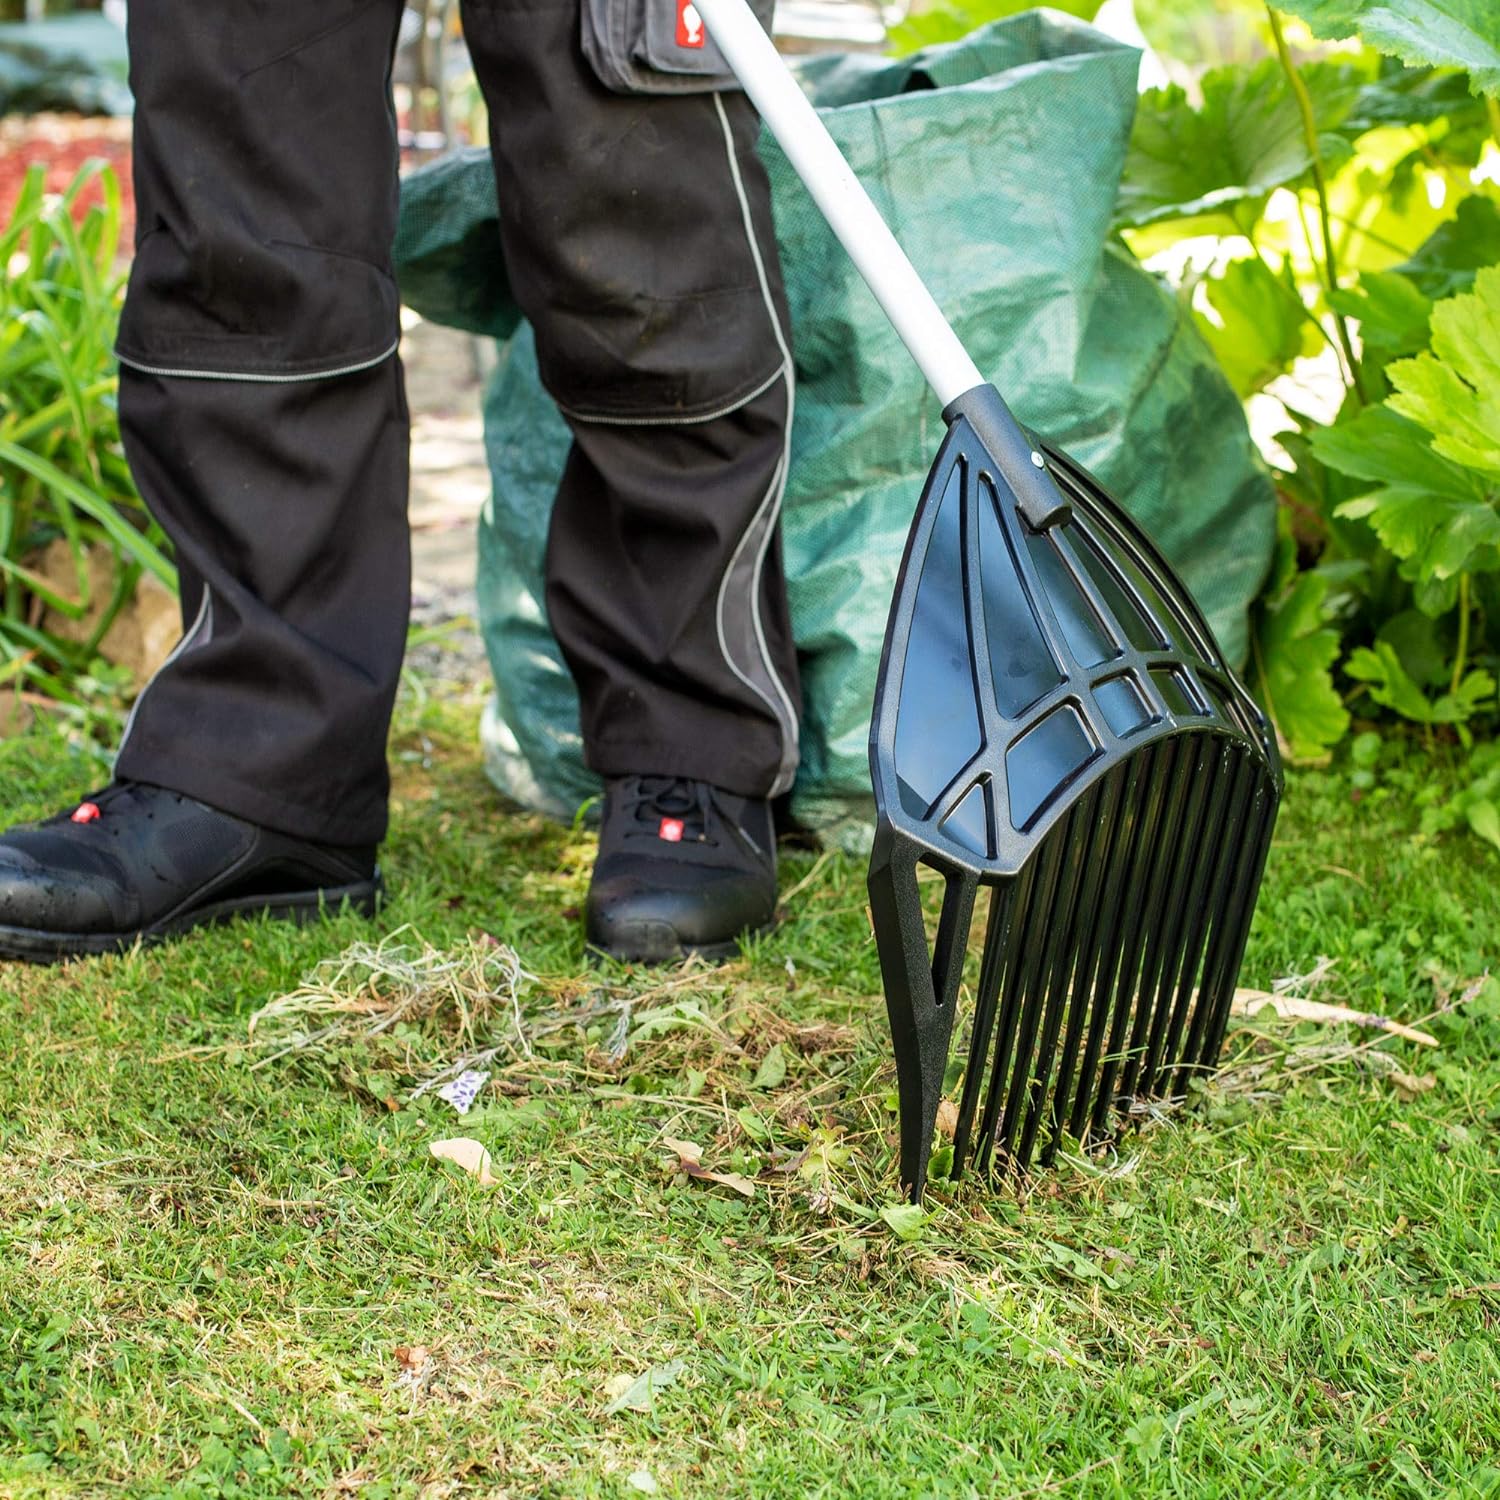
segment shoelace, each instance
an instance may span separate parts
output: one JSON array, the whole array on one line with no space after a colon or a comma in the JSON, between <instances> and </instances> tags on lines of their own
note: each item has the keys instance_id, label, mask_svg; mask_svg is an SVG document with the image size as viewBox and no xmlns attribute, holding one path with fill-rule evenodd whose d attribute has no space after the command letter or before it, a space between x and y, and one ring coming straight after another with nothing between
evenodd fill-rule
<instances>
[{"instance_id":1,"label":"shoelace","mask_svg":"<svg viewBox=\"0 0 1500 1500\"><path fill-rule=\"evenodd\" d=\"M650 837L671 842L689 842L718 843L709 833L710 814L713 810L711 787L683 778L643 776L629 779L624 786L625 807L621 810L636 824L627 830L625 837Z\"/></svg>"}]
</instances>

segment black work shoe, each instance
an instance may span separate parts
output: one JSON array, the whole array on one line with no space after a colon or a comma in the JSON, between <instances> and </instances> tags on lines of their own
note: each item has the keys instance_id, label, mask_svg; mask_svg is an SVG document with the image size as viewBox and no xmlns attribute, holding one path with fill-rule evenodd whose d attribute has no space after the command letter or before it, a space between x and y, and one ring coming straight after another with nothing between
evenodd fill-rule
<instances>
[{"instance_id":1,"label":"black work shoe","mask_svg":"<svg viewBox=\"0 0 1500 1500\"><path fill-rule=\"evenodd\" d=\"M123 950L139 939L150 942L240 914L263 912L299 920L347 904L364 915L374 912L381 886L373 849L335 848L272 832L177 793L145 783L122 781L42 823L17 826L0 836L0 957L43 961Z\"/></svg>"},{"instance_id":2,"label":"black work shoe","mask_svg":"<svg viewBox=\"0 0 1500 1500\"><path fill-rule=\"evenodd\" d=\"M590 945L614 958L661 963L693 954L719 959L736 953L739 936L770 927L774 920L777 893L774 829L767 801L741 797L701 781L663 776L631 776L607 781L599 849L586 904L586 936Z\"/></svg>"}]
</instances>

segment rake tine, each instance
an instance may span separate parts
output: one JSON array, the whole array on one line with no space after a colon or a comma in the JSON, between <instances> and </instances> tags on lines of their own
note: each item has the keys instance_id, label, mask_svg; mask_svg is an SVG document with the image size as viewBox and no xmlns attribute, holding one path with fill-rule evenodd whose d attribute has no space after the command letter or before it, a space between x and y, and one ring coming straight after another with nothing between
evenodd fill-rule
<instances>
[{"instance_id":1,"label":"rake tine","mask_svg":"<svg viewBox=\"0 0 1500 1500\"><path fill-rule=\"evenodd\" d=\"M1224 791L1227 777L1227 794L1216 797L1211 822L1204 836L1205 865L1200 869L1191 920L1176 981L1176 995L1169 1028L1160 1056L1153 1059L1143 1086L1147 1091L1164 1092L1173 1099L1181 1095L1182 1066L1191 1051L1183 1043L1189 1010L1203 1011L1200 974L1210 923L1234 849L1229 833L1236 808L1243 808L1245 760L1226 744L1221 751L1221 767L1215 790ZM1171 1071L1171 1083L1164 1089L1157 1087L1164 1071ZM1200 1000L1194 1008L1195 993Z\"/></svg>"},{"instance_id":2,"label":"rake tine","mask_svg":"<svg viewBox=\"0 0 1500 1500\"><path fill-rule=\"evenodd\" d=\"M1097 1076L1114 1012L1111 1004L1121 957L1119 934L1149 857L1154 820L1146 818L1147 796L1162 754L1154 747L1130 765L1131 779L1125 794L1122 835L1127 841L1126 858L1112 894L1108 933L1101 947L1101 962L1091 1008L1090 1028L1068 1131L1081 1141L1094 1105Z\"/></svg>"},{"instance_id":3,"label":"rake tine","mask_svg":"<svg viewBox=\"0 0 1500 1500\"><path fill-rule=\"evenodd\" d=\"M1131 883L1140 894L1134 910L1128 913L1128 923L1121 944L1121 960L1115 984L1114 1014L1108 1049L1104 1057L1090 1125L1090 1136L1103 1135L1115 1103L1114 1080L1129 1051L1126 1034L1136 1029L1131 1025L1139 982L1140 965L1148 927L1159 908L1164 864L1169 857L1169 842L1159 835L1164 809L1170 817L1170 791L1182 750L1180 741L1166 741L1146 789L1148 801L1145 817L1150 826L1145 841L1149 850L1142 880Z\"/></svg>"},{"instance_id":4,"label":"rake tine","mask_svg":"<svg viewBox=\"0 0 1500 1500\"><path fill-rule=\"evenodd\" d=\"M1234 989L1234 981L1241 964L1255 905L1255 894L1269 850L1276 809L1275 797L1263 776L1257 799L1260 803L1253 836L1247 840L1226 903L1225 919L1221 928L1222 940L1215 958L1212 986L1204 986L1212 998L1211 1022L1202 1044L1198 1065L1206 1070L1213 1065L1222 1042Z\"/></svg>"},{"instance_id":5,"label":"rake tine","mask_svg":"<svg viewBox=\"0 0 1500 1500\"><path fill-rule=\"evenodd\" d=\"M1160 854L1149 882L1142 921L1146 936L1141 967L1137 970L1130 1037L1122 1053L1115 1060L1120 1072L1112 1096L1116 1106L1134 1096L1134 1083L1145 1054L1147 1034L1152 1017L1153 981L1158 971L1165 938L1163 913L1169 897L1180 888L1179 871L1186 847L1180 833L1184 810L1180 797L1167 794L1166 813L1160 839ZM1202 740L1198 737L1179 746L1179 761L1187 761L1186 774L1196 777ZM1173 771L1174 782L1185 779L1181 763Z\"/></svg>"},{"instance_id":6,"label":"rake tine","mask_svg":"<svg viewBox=\"0 0 1500 1500\"><path fill-rule=\"evenodd\" d=\"M1164 891L1165 918L1154 926L1138 1000L1138 1036L1140 1044L1128 1062L1120 1085L1120 1097L1148 1096L1142 1083L1169 1018L1166 1000L1180 955L1181 931L1194 885L1192 877L1201 854L1202 823L1208 792L1214 781L1209 766L1217 747L1207 737L1198 736L1189 748L1190 782L1185 804L1174 798L1173 823L1164 837L1176 852Z\"/></svg>"},{"instance_id":7,"label":"rake tine","mask_svg":"<svg viewBox=\"0 0 1500 1500\"><path fill-rule=\"evenodd\" d=\"M999 1106L990 1144L1006 1168L1021 1168L1010 1150L1019 1110L1024 1104L1029 1084L1028 1074L1047 990L1047 979L1054 965L1060 932L1067 920L1063 909L1072 903L1068 890L1076 881L1071 855L1082 818L1087 815L1084 803L1074 808L1051 836L1054 842L1046 903L1034 912L1035 923L1023 942L1025 951L1019 988L1021 1004L1015 1028L1014 1046L1004 1067L997 1068L991 1079L991 1094Z\"/></svg>"},{"instance_id":8,"label":"rake tine","mask_svg":"<svg viewBox=\"0 0 1500 1500\"><path fill-rule=\"evenodd\" d=\"M933 946L932 975L935 1005L951 1012L962 975L978 884L974 877L964 874L949 874L946 880L938 927Z\"/></svg>"},{"instance_id":9,"label":"rake tine","mask_svg":"<svg viewBox=\"0 0 1500 1500\"><path fill-rule=\"evenodd\" d=\"M1079 953L1081 931L1093 931L1092 900L1097 885L1099 868L1098 854L1111 831L1106 786L1096 786L1083 808L1083 838L1073 840L1077 863L1071 877L1070 910L1064 935L1059 943L1032 1080L1025 1102L1024 1122L1012 1155L1023 1168L1030 1162L1053 1073L1058 1037L1071 992L1077 1005L1076 974L1080 972Z\"/></svg>"},{"instance_id":10,"label":"rake tine","mask_svg":"<svg viewBox=\"0 0 1500 1500\"><path fill-rule=\"evenodd\" d=\"M1184 1090L1188 1074L1200 1069L1200 1055L1213 1031L1215 1000L1214 978L1222 945L1220 936L1232 898L1234 873L1247 861L1247 847L1254 842L1251 833L1255 773L1253 765L1245 755L1239 755L1235 785L1238 793L1230 806L1220 854L1220 877L1213 891L1205 924L1204 951L1198 987L1198 998L1173 1083L1174 1094Z\"/></svg>"},{"instance_id":11,"label":"rake tine","mask_svg":"<svg viewBox=\"0 0 1500 1500\"><path fill-rule=\"evenodd\" d=\"M1024 892L1018 893L1018 883L992 887L967 1065L955 1133L952 1179L959 1180L967 1159L974 1118L984 1077L1012 918L1019 900L1025 900ZM1030 886L1029 870L1019 885Z\"/></svg>"},{"instance_id":12,"label":"rake tine","mask_svg":"<svg viewBox=\"0 0 1500 1500\"><path fill-rule=\"evenodd\" d=\"M1019 1013L1024 1000L1028 1007L1040 959L1040 944L1032 940L1032 914L1039 913L1044 922L1053 905L1065 843L1074 814L1070 813L1043 845L1038 871L1024 918L1015 925L1020 941L1013 945L1012 961L1006 972L1003 998L999 1017L996 1055L990 1075L989 1090L979 1135L977 1162L980 1172L990 1172L999 1114L1003 1102L1012 1049L1017 1038Z\"/></svg>"},{"instance_id":13,"label":"rake tine","mask_svg":"<svg viewBox=\"0 0 1500 1500\"><path fill-rule=\"evenodd\" d=\"M1040 962L1036 970L1033 989L1023 1013L1018 1041L996 1141L1011 1163L1024 1170L1025 1160L1014 1155L1015 1134L1033 1097L1033 1089L1044 1081L1034 1077L1033 1058L1042 1059L1035 1051L1038 1028L1046 1011L1053 1006L1057 968L1071 948L1078 892L1086 862L1077 857L1079 845L1092 833L1098 798L1095 788L1078 804L1065 826L1059 829L1059 885L1048 912Z\"/></svg>"},{"instance_id":14,"label":"rake tine","mask_svg":"<svg viewBox=\"0 0 1500 1500\"><path fill-rule=\"evenodd\" d=\"M1071 986L1071 1004L1051 1107L1051 1127L1042 1155L1043 1166L1051 1163L1059 1144L1072 1093L1072 1083L1086 1021L1097 1003L1096 971L1102 956L1110 950L1105 933L1111 932L1119 910L1119 889L1115 889L1113 901L1106 899L1103 889L1106 871L1112 868L1135 775L1123 767L1110 775L1104 785L1104 800L1101 816L1103 838L1098 858L1093 860L1089 887L1081 899L1083 911L1094 914Z\"/></svg>"}]
</instances>

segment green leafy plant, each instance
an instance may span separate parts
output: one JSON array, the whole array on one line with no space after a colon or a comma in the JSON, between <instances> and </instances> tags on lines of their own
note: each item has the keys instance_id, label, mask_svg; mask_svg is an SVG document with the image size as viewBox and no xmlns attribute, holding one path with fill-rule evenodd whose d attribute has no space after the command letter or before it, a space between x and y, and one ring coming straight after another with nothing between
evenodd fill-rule
<instances>
[{"instance_id":1,"label":"green leafy plant","mask_svg":"<svg viewBox=\"0 0 1500 1500\"><path fill-rule=\"evenodd\" d=\"M1436 785L1418 790L1417 799L1422 808L1421 829L1424 834L1435 834L1464 826L1500 852L1500 743L1492 741L1475 748L1470 759L1467 784L1452 795L1444 795L1440 787Z\"/></svg>"},{"instance_id":2,"label":"green leafy plant","mask_svg":"<svg viewBox=\"0 0 1500 1500\"><path fill-rule=\"evenodd\" d=\"M1442 351L1432 333L1434 303L1470 290L1476 270L1500 260L1500 212L1488 186L1474 179L1496 122L1470 88L1480 74L1396 63L1372 48L1311 59L1295 55L1279 11L1263 10L1268 54L1256 61L1207 68L1190 87L1173 86L1144 95L1118 202L1117 223L1140 255L1191 244L1212 246L1206 269L1188 268L1182 280L1203 334L1242 399L1275 387L1294 426L1280 439L1295 468L1278 473L1284 504L1281 549L1260 608L1251 672L1294 759L1320 759L1349 733L1357 714L1396 716L1461 737L1494 706L1487 607L1496 518L1482 466L1488 440L1472 431L1486 400L1473 346L1494 333L1480 328L1463 355ZM1318 353L1343 382L1346 396L1332 424L1299 407L1299 394L1281 379ZM1325 8L1318 34L1345 37L1358 28L1353 5ZM1464 304L1436 321L1472 319L1477 309ZM1464 52L1462 62L1482 70L1483 49Z\"/></svg>"},{"instance_id":3,"label":"green leafy plant","mask_svg":"<svg viewBox=\"0 0 1500 1500\"><path fill-rule=\"evenodd\" d=\"M1140 101L1117 207L1117 222L1121 228L1138 228L1163 221L1178 224L1174 239L1186 231L1185 220L1215 220L1192 228L1247 235L1260 219L1272 191L1302 179L1313 162L1297 97L1280 65L1269 57L1252 66L1232 65L1208 70L1197 83L1198 102L1179 84L1148 91ZM1312 102L1319 146L1326 156L1348 157L1351 147L1338 130L1352 113L1365 79L1353 66L1325 63L1308 68L1302 81Z\"/></svg>"},{"instance_id":4,"label":"green leafy plant","mask_svg":"<svg viewBox=\"0 0 1500 1500\"><path fill-rule=\"evenodd\" d=\"M1312 451L1328 466L1372 487L1337 506L1339 516L1365 521L1400 564L1419 612L1434 620L1454 615L1452 661L1443 692L1430 696L1420 666L1408 666L1396 641L1385 638L1351 652L1346 668L1378 704L1422 725L1452 725L1467 743L1469 721L1495 704L1496 680L1486 667L1472 667L1475 577L1500 572L1500 330L1500 266L1479 271L1472 290L1437 303L1430 316L1431 349L1386 366L1391 395L1348 422L1315 434ZM1436 640L1433 630L1412 643L1420 649Z\"/></svg>"},{"instance_id":5,"label":"green leafy plant","mask_svg":"<svg viewBox=\"0 0 1500 1500\"><path fill-rule=\"evenodd\" d=\"M1117 226L1139 256L1162 255L1194 309L1197 325L1242 400L1274 394L1287 416L1276 475L1282 503L1277 554L1255 618L1249 674L1293 760L1320 761L1351 736L1369 754L1369 726L1395 722L1474 760L1475 789L1423 814L1428 832L1463 826L1488 839L1496 803L1480 769L1481 740L1500 719L1500 235L1500 11L1487 0L1287 0L1283 10L1306 25L1304 32L1268 4L1254 20L1237 4L1227 67L1222 7L1190 0L1171 9L1171 36L1203 40L1196 59L1167 59L1174 85L1143 94L1117 206Z\"/></svg>"},{"instance_id":6,"label":"green leafy plant","mask_svg":"<svg viewBox=\"0 0 1500 1500\"><path fill-rule=\"evenodd\" d=\"M1500 95L1500 11L1491 0L1285 0L1284 8L1307 22L1317 36L1332 40L1358 35L1367 43L1410 64L1447 66L1466 70L1475 89Z\"/></svg>"},{"instance_id":7,"label":"green leafy plant","mask_svg":"<svg viewBox=\"0 0 1500 1500\"><path fill-rule=\"evenodd\" d=\"M106 164L87 164L62 195L47 194L40 165L29 171L8 224L0 234L0 389L5 393L0 409L0 690L40 695L88 716L117 696L121 684L98 659L98 643L130 599L143 571L175 588L175 575L158 532L133 487L120 442L116 403L117 376L112 348L123 284L118 264L119 186ZM65 589L40 571L42 552L59 540L66 545L73 589ZM72 641L45 627L48 616L91 623L82 640ZM107 597L101 602L90 559L100 553L109 559ZM84 190L95 181L103 200L79 212Z\"/></svg>"}]
</instances>

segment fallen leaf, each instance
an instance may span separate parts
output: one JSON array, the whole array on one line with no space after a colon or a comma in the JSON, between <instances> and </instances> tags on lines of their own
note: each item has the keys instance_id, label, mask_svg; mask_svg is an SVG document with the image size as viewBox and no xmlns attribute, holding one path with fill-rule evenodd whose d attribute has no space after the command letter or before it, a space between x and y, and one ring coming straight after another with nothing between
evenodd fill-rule
<instances>
[{"instance_id":1,"label":"fallen leaf","mask_svg":"<svg viewBox=\"0 0 1500 1500\"><path fill-rule=\"evenodd\" d=\"M623 1410L647 1412L652 1410L654 1394L673 1385L686 1368L686 1361L680 1357L654 1367L633 1378L627 1375L616 1375L605 1383L604 1394L610 1398L605 1408L605 1416L614 1415Z\"/></svg>"},{"instance_id":2,"label":"fallen leaf","mask_svg":"<svg viewBox=\"0 0 1500 1500\"><path fill-rule=\"evenodd\" d=\"M694 1164L683 1164L687 1175L723 1185L748 1198L752 1198L756 1190L755 1183L741 1174L733 1173L721 1173L710 1171Z\"/></svg>"},{"instance_id":3,"label":"fallen leaf","mask_svg":"<svg viewBox=\"0 0 1500 1500\"><path fill-rule=\"evenodd\" d=\"M759 1175L763 1177L799 1174L809 1159L812 1147L805 1147L801 1150L794 1152L778 1150L776 1154L780 1159L769 1162L763 1167Z\"/></svg>"},{"instance_id":4,"label":"fallen leaf","mask_svg":"<svg viewBox=\"0 0 1500 1500\"><path fill-rule=\"evenodd\" d=\"M480 1142L471 1138L457 1137L430 1142L429 1150L435 1158L451 1162L475 1178L481 1186L496 1186L499 1180L492 1174L490 1154Z\"/></svg>"},{"instance_id":5,"label":"fallen leaf","mask_svg":"<svg viewBox=\"0 0 1500 1500\"><path fill-rule=\"evenodd\" d=\"M1435 1074L1430 1072L1419 1076L1393 1070L1388 1076L1401 1094L1407 1098L1414 1098L1434 1088L1437 1080Z\"/></svg>"},{"instance_id":6,"label":"fallen leaf","mask_svg":"<svg viewBox=\"0 0 1500 1500\"><path fill-rule=\"evenodd\" d=\"M421 1372L431 1358L431 1351L427 1346L397 1346L394 1351L396 1360L403 1370L415 1374Z\"/></svg>"},{"instance_id":7,"label":"fallen leaf","mask_svg":"<svg viewBox=\"0 0 1500 1500\"><path fill-rule=\"evenodd\" d=\"M629 1475L626 1482L630 1487L638 1492L646 1494L655 1494L659 1492L658 1483L650 1472L644 1469L638 1469Z\"/></svg>"},{"instance_id":8,"label":"fallen leaf","mask_svg":"<svg viewBox=\"0 0 1500 1500\"><path fill-rule=\"evenodd\" d=\"M1328 1024L1347 1023L1379 1030L1425 1046L1438 1047L1438 1040L1430 1034L1378 1015L1291 995L1277 994L1249 988L1237 988L1230 1008L1233 1015L1250 1017L1267 1006L1284 1018Z\"/></svg>"},{"instance_id":9,"label":"fallen leaf","mask_svg":"<svg viewBox=\"0 0 1500 1500\"><path fill-rule=\"evenodd\" d=\"M918 1205L905 1203L885 1206L880 1209L879 1216L900 1240L915 1241L920 1236L926 1217L925 1211Z\"/></svg>"},{"instance_id":10,"label":"fallen leaf","mask_svg":"<svg viewBox=\"0 0 1500 1500\"><path fill-rule=\"evenodd\" d=\"M753 1197L756 1190L754 1182L740 1174L715 1172L701 1166L702 1148L695 1143L664 1136L663 1144L677 1155L675 1170L697 1179L710 1181L730 1188L748 1198Z\"/></svg>"},{"instance_id":11,"label":"fallen leaf","mask_svg":"<svg viewBox=\"0 0 1500 1500\"><path fill-rule=\"evenodd\" d=\"M936 1130L949 1140L955 1136L958 1122L958 1106L952 1101L945 1098L940 1101L936 1115Z\"/></svg>"},{"instance_id":12,"label":"fallen leaf","mask_svg":"<svg viewBox=\"0 0 1500 1500\"><path fill-rule=\"evenodd\" d=\"M751 1086L757 1089L774 1089L780 1086L785 1079L787 1071L787 1064L782 1044L778 1043L772 1046L760 1063Z\"/></svg>"},{"instance_id":13,"label":"fallen leaf","mask_svg":"<svg viewBox=\"0 0 1500 1500\"><path fill-rule=\"evenodd\" d=\"M676 1153L682 1162L697 1163L701 1162L702 1148L695 1143L670 1137L663 1137L663 1144L670 1150Z\"/></svg>"}]
</instances>

